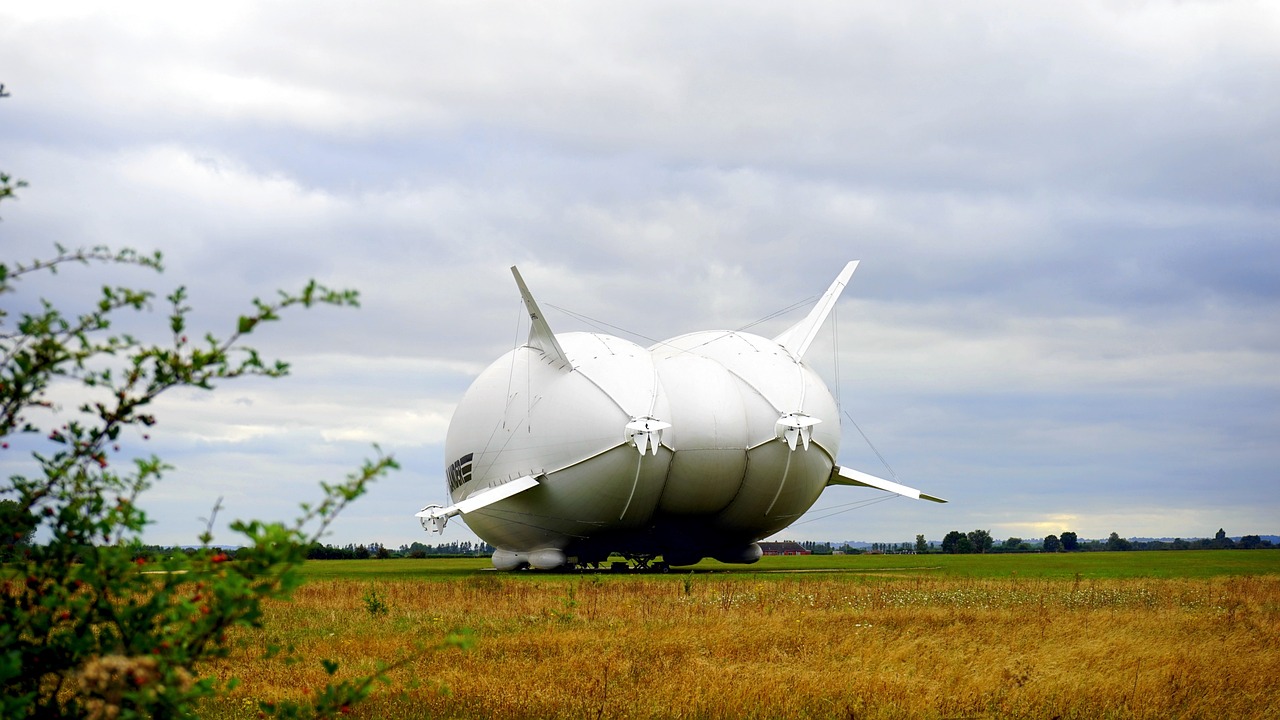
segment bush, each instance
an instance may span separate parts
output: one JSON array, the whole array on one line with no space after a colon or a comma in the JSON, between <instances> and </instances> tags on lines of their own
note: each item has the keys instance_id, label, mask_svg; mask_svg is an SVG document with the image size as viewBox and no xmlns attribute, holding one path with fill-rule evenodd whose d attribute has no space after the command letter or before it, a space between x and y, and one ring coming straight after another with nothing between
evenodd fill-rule
<instances>
[{"instance_id":1,"label":"bush","mask_svg":"<svg viewBox=\"0 0 1280 720\"><path fill-rule=\"evenodd\" d=\"M94 306L70 313L43 299L11 325L7 307L0 307L0 448L7 451L20 435L33 447L29 471L0 481L9 563L4 567L0 592L0 717L193 717L198 701L232 688L235 682L202 675L203 661L228 655L228 631L238 626L259 627L264 601L287 597L299 582L297 568L333 518L374 480L397 465L381 452L340 483L322 483L319 502L305 506L294 523L243 521L231 525L248 547L234 558L210 546L215 506L195 554L176 552L153 562L139 541L147 520L136 500L170 468L156 456L115 463L121 445L145 434L160 421L149 410L154 399L177 387L212 389L216 383L249 376L277 378L287 374L287 364L265 361L242 340L289 308L357 305L355 291L332 290L311 282L296 293L281 293L273 302L255 301L222 340L211 333L189 341L187 297L181 287L168 296L167 340L152 344L112 329L120 314L147 310L154 299L152 291L106 286ZM49 260L0 263L0 295L12 296L24 275L55 272L69 265L122 264L161 272L162 256L97 248L70 250L59 246ZM262 705L263 713L286 717L331 716L368 694L375 676L334 684L313 693L312 705ZM48 399L50 389L76 385L83 403L64 414ZM0 175L0 200L10 196L19 185Z\"/></svg>"}]
</instances>

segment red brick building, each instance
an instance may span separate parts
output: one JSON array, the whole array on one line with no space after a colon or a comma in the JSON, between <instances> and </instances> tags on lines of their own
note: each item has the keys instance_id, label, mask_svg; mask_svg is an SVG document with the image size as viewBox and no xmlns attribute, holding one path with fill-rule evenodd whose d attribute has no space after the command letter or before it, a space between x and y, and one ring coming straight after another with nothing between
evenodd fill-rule
<instances>
[{"instance_id":1,"label":"red brick building","mask_svg":"<svg viewBox=\"0 0 1280 720\"><path fill-rule=\"evenodd\" d=\"M765 556L796 555L809 555L812 553L799 543L794 541L780 541L778 542L760 542L759 544Z\"/></svg>"}]
</instances>

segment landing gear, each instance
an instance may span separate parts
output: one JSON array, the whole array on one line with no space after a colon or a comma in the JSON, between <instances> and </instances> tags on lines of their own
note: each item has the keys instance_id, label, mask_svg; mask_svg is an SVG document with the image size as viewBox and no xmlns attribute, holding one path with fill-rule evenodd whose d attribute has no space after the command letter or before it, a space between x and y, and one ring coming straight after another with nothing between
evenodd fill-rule
<instances>
[{"instance_id":1,"label":"landing gear","mask_svg":"<svg viewBox=\"0 0 1280 720\"><path fill-rule=\"evenodd\" d=\"M659 556L652 554L623 554L625 560L609 562L608 570L613 573L670 573L670 564L664 561L655 559ZM586 570L593 568L598 569L597 563L579 565L579 569Z\"/></svg>"},{"instance_id":2,"label":"landing gear","mask_svg":"<svg viewBox=\"0 0 1280 720\"><path fill-rule=\"evenodd\" d=\"M655 558L655 555L624 555L633 563L633 567L636 571L645 572L651 571L650 564Z\"/></svg>"}]
</instances>

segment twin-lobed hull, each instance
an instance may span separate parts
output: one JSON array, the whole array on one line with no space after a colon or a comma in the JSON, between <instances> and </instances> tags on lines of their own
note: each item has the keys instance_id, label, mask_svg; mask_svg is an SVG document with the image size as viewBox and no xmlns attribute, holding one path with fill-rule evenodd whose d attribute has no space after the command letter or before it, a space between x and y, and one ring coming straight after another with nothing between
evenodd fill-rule
<instances>
[{"instance_id":1,"label":"twin-lobed hull","mask_svg":"<svg viewBox=\"0 0 1280 720\"><path fill-rule=\"evenodd\" d=\"M615 552L645 561L661 556L668 565L692 564L707 556L730 562L754 562L761 554L756 541L784 529L809 509L828 484L856 484L937 500L891 482L836 466L840 437L838 407L824 383L801 358L857 265L850 262L808 316L774 340L736 330L691 333L644 348L617 337L595 333L552 334L518 272L512 269L533 323L528 343L509 352L482 372L458 404L444 444L451 507L429 506L418 513L425 526L440 531L449 517L461 514L477 535L497 548L493 563L501 569L599 563Z\"/></svg>"},{"instance_id":2,"label":"twin-lobed hull","mask_svg":"<svg viewBox=\"0 0 1280 720\"><path fill-rule=\"evenodd\" d=\"M454 501L522 476L539 477L539 486L466 515L466 522L478 536L500 549L518 552L554 549L579 562L599 562L613 552L696 561L704 556L743 557L753 542L786 527L813 504L828 481L839 446L838 422L815 424L809 443L792 449L778 431L778 419L788 413L837 420L835 402L818 376L774 341L746 333L722 332L689 334L646 349L614 336L574 332L556 336L573 369L560 368L536 347L519 347L498 360L479 376L458 406L445 445L449 462L470 454L470 477L450 492ZM668 425L643 454L628 424L638 418L655 418Z\"/></svg>"}]
</instances>

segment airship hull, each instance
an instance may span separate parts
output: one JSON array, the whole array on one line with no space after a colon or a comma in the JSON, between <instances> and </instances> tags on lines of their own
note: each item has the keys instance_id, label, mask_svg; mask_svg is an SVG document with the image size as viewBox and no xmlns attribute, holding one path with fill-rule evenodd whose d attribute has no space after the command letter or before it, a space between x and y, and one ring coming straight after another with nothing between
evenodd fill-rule
<instances>
[{"instance_id":1,"label":"airship hull","mask_svg":"<svg viewBox=\"0 0 1280 720\"><path fill-rule=\"evenodd\" d=\"M707 556L730 562L753 562L761 556L757 541L786 528L811 507L828 484L864 485L934 499L888 481L838 467L840 412L822 379L802 360L805 351L857 264L850 263L805 320L773 339L741 331L712 331L687 334L646 347L604 333L552 333L518 272L513 271L531 318L530 341L502 356L479 375L457 405L445 442L450 507L429 506L418 513L425 527L441 531L448 518L459 514L478 536L495 547L494 564L500 569L598 564L614 553L646 563L659 556L670 565L692 564Z\"/></svg>"}]
</instances>

